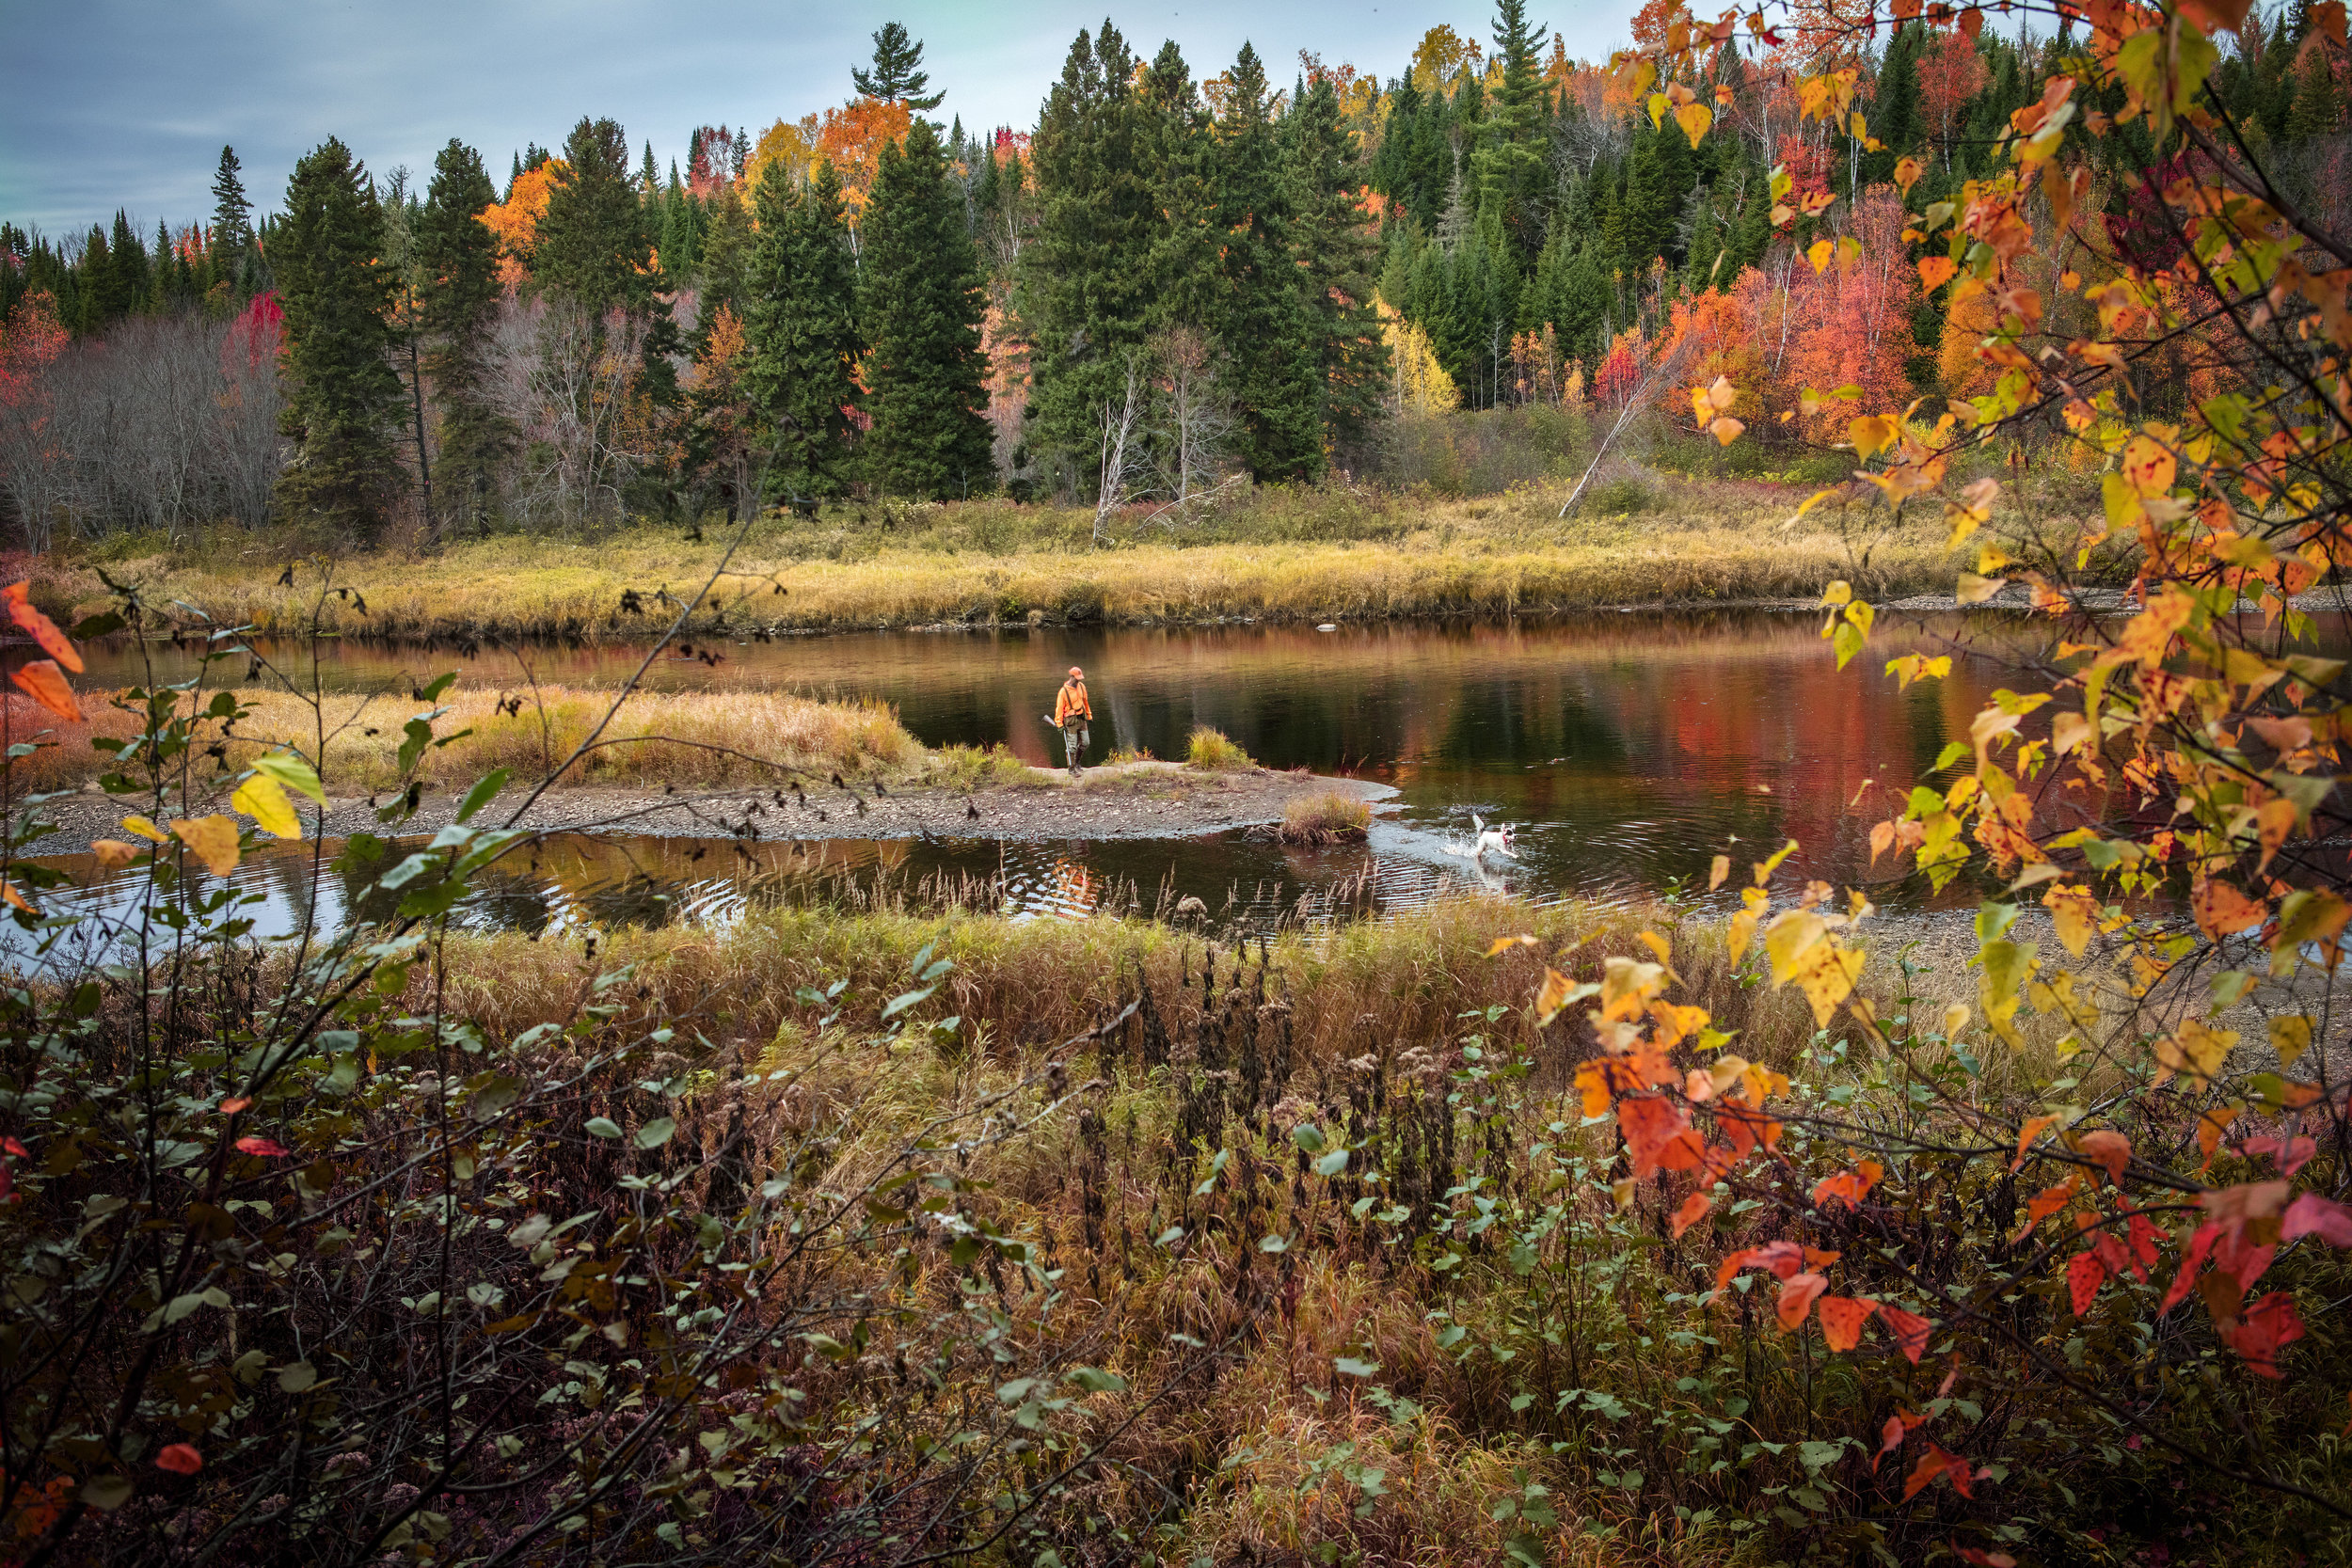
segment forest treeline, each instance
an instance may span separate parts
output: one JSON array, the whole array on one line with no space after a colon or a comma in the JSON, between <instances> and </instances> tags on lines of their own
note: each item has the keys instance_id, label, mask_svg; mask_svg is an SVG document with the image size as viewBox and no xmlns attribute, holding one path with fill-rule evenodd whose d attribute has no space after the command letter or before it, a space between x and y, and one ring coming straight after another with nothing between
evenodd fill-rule
<instances>
[{"instance_id":1,"label":"forest treeline","mask_svg":"<svg viewBox=\"0 0 2352 1568\"><path fill-rule=\"evenodd\" d=\"M920 43L889 24L845 106L761 133L701 126L666 172L612 119L583 117L559 147L515 152L501 185L477 151L453 139L427 176L377 175L335 139L299 162L278 211L258 217L234 150L223 149L209 219L146 231L126 214L63 241L0 225L0 488L13 531L37 548L66 533L281 518L372 538L397 514L438 530L564 527L631 514L687 519L859 494L944 499L997 490L1185 518L1232 482L1398 477L1391 420L1465 408L1655 401L1667 382L1731 380L1751 447L1826 437L1830 388L1878 403L1980 393L1993 302L1954 283L1923 289L1906 226L1994 167L2004 129L2078 45L2070 38L1896 28L1884 38L1805 21L1712 55L1702 124L1643 103L1607 65L1573 61L1516 0L1502 0L1487 47L1439 25L1389 81L1303 54L1287 87L1251 48L1203 79L1171 41L1146 59L1110 23L1078 36L1030 131L940 126ZM2236 38L2212 77L2217 96L2317 212L2339 218L2352 186L2340 81L2299 3ZM2104 217L2072 255L2044 257L2051 331L2096 309L2058 277L2163 265L2169 240L2136 169L2151 155L2143 125L2072 129ZM1850 72L1855 113L1841 120L1800 115L1800 71ZM1655 2L1634 20L1635 43L1655 48L1671 8ZM2191 393L2218 372L2184 361L2155 384Z\"/></svg>"}]
</instances>

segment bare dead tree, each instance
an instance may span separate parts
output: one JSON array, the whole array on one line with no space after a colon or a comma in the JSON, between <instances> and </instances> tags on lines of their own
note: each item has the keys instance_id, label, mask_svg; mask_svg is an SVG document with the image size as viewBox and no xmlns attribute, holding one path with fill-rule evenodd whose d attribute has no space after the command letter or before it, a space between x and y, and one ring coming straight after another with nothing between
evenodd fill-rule
<instances>
[{"instance_id":1,"label":"bare dead tree","mask_svg":"<svg viewBox=\"0 0 2352 1568\"><path fill-rule=\"evenodd\" d=\"M1121 392L1116 401L1106 400L1095 408L1098 429L1098 485L1092 541L1098 548L1112 543L1108 530L1111 514L1129 498L1132 479L1143 466L1142 443L1137 439L1149 399L1150 384L1148 360L1144 350L1135 348L1124 356Z\"/></svg>"}]
</instances>

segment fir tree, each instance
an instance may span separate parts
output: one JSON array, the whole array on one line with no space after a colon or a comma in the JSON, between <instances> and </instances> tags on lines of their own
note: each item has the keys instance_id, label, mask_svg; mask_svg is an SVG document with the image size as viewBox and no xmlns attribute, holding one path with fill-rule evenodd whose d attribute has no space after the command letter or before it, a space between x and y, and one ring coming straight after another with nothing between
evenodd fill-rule
<instances>
[{"instance_id":1,"label":"fir tree","mask_svg":"<svg viewBox=\"0 0 2352 1568\"><path fill-rule=\"evenodd\" d=\"M130 313L146 308L152 283L147 249L120 208L115 216L109 246L109 256L113 276L110 292L119 313Z\"/></svg>"},{"instance_id":2,"label":"fir tree","mask_svg":"<svg viewBox=\"0 0 2352 1568\"><path fill-rule=\"evenodd\" d=\"M1207 110L1178 46L1171 40L1164 43L1145 76L1140 162L1146 169L1161 220L1151 241L1149 316L1155 326L1205 325L1214 315L1218 246L1213 140Z\"/></svg>"},{"instance_id":3,"label":"fir tree","mask_svg":"<svg viewBox=\"0 0 2352 1568\"><path fill-rule=\"evenodd\" d=\"M937 107L944 99L944 93L925 94L929 76L920 69L923 42L911 39L904 25L890 21L872 35L874 49L872 72L852 67L852 84L858 94L891 103L902 103L920 115Z\"/></svg>"},{"instance_id":4,"label":"fir tree","mask_svg":"<svg viewBox=\"0 0 2352 1568\"><path fill-rule=\"evenodd\" d=\"M1544 28L1528 24L1525 0L1500 0L1493 28L1497 60L1502 68L1492 107L1481 128L1473 172L1482 198L1497 198L1504 224L1519 252L1532 255L1542 242L1544 218L1536 204L1549 182L1542 100L1544 85L1538 54Z\"/></svg>"},{"instance_id":5,"label":"fir tree","mask_svg":"<svg viewBox=\"0 0 2352 1568\"><path fill-rule=\"evenodd\" d=\"M739 319L746 315L746 277L753 246L752 219L736 189L722 189L702 206L707 224L698 238L699 309L703 323L709 323L722 304L734 310Z\"/></svg>"},{"instance_id":6,"label":"fir tree","mask_svg":"<svg viewBox=\"0 0 2352 1568\"><path fill-rule=\"evenodd\" d=\"M992 430L985 417L987 365L979 330L985 305L977 259L934 129L918 119L906 135L904 147L885 146L880 160L863 235L864 312L871 341L872 428L867 437L870 477L885 493L944 499L986 490L993 485Z\"/></svg>"},{"instance_id":7,"label":"fir tree","mask_svg":"<svg viewBox=\"0 0 2352 1568\"><path fill-rule=\"evenodd\" d=\"M231 146L224 145L212 188L215 202L213 223L212 250L219 274L236 287L245 255L251 243L251 207L241 180L241 165Z\"/></svg>"},{"instance_id":8,"label":"fir tree","mask_svg":"<svg viewBox=\"0 0 2352 1568\"><path fill-rule=\"evenodd\" d=\"M1300 274L1293 256L1295 188L1271 109L1263 62L1246 41L1232 71L1232 89L1221 123L1217 163L1219 226L1226 235L1220 267L1224 287L1217 333L1235 351L1234 372L1228 385L1242 414L1236 427L1239 453L1259 481L1313 478L1322 470L1322 405Z\"/></svg>"},{"instance_id":9,"label":"fir tree","mask_svg":"<svg viewBox=\"0 0 2352 1568\"><path fill-rule=\"evenodd\" d=\"M566 140L564 154L568 168L551 186L547 210L537 227L532 261L534 277L550 294L597 316L615 307L641 307L650 300L653 283L651 237L644 207L631 184L624 134L614 120L581 119Z\"/></svg>"},{"instance_id":10,"label":"fir tree","mask_svg":"<svg viewBox=\"0 0 2352 1568\"><path fill-rule=\"evenodd\" d=\"M804 191L796 192L781 165L769 165L756 190L757 232L746 277L744 393L769 434L772 482L790 499L837 497L851 425L849 411L862 400L854 375L865 346L859 333L856 274L838 178L828 159Z\"/></svg>"},{"instance_id":11,"label":"fir tree","mask_svg":"<svg viewBox=\"0 0 2352 1568\"><path fill-rule=\"evenodd\" d=\"M1367 230L1359 196L1365 180L1331 82L1319 78L1301 100L1294 126L1295 177L1299 201L1294 254L1308 283L1307 314L1317 364L1324 444L1359 446L1379 409L1388 376L1388 356L1373 298L1376 242Z\"/></svg>"},{"instance_id":12,"label":"fir tree","mask_svg":"<svg viewBox=\"0 0 2352 1568\"><path fill-rule=\"evenodd\" d=\"M363 167L339 140L331 138L298 162L287 191L285 219L277 231L271 258L284 311L286 402L280 428L298 444L297 457L278 475L275 495L278 510L289 519L366 536L380 527L397 477L388 429L401 388L388 358L387 311L394 280L382 260L386 237L383 211Z\"/></svg>"},{"instance_id":13,"label":"fir tree","mask_svg":"<svg viewBox=\"0 0 2352 1568\"><path fill-rule=\"evenodd\" d=\"M422 280L421 313L429 346L423 363L436 393L441 505L455 520L485 530L498 465L512 447L515 432L489 401L487 360L490 332L500 296L495 237L477 215L495 199L495 191L478 154L453 137L437 157L434 176L416 223L416 253Z\"/></svg>"}]
</instances>

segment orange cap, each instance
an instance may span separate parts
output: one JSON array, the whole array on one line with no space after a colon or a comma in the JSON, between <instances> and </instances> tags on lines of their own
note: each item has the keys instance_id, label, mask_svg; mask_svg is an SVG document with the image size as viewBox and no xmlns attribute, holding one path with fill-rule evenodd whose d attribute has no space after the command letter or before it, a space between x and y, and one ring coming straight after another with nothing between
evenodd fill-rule
<instances>
[{"instance_id":1,"label":"orange cap","mask_svg":"<svg viewBox=\"0 0 2352 1568\"><path fill-rule=\"evenodd\" d=\"M1083 677L1083 670L1079 667L1074 665L1069 669L1069 675L1073 677Z\"/></svg>"}]
</instances>

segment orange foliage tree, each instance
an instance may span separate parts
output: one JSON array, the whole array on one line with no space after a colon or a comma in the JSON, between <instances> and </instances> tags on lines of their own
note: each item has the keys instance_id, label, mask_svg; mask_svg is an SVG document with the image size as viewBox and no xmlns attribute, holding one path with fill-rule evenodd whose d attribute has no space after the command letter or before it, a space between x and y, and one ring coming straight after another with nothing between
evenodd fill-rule
<instances>
[{"instance_id":1,"label":"orange foliage tree","mask_svg":"<svg viewBox=\"0 0 2352 1568\"><path fill-rule=\"evenodd\" d=\"M512 181L505 201L486 207L478 218L496 237L499 244L499 276L501 282L514 286L528 280L537 225L546 213L553 184L569 170L564 160L550 158L535 168L523 171Z\"/></svg>"},{"instance_id":2,"label":"orange foliage tree","mask_svg":"<svg viewBox=\"0 0 2352 1568\"><path fill-rule=\"evenodd\" d=\"M862 97L841 108L826 110L816 138L818 157L830 159L841 181L845 211L852 230L861 222L882 148L901 140L912 124L912 110L903 103Z\"/></svg>"}]
</instances>

